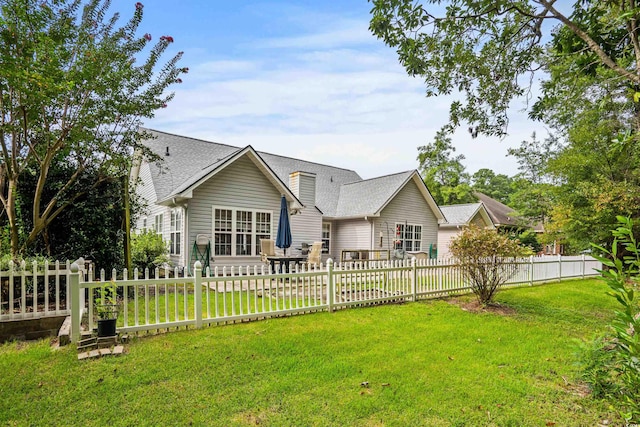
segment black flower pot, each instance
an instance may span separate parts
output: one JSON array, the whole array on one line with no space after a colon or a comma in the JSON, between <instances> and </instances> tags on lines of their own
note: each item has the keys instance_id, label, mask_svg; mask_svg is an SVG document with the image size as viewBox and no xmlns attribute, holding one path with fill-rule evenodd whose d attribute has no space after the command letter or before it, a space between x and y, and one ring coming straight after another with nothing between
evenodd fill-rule
<instances>
[{"instance_id":1,"label":"black flower pot","mask_svg":"<svg viewBox=\"0 0 640 427\"><path fill-rule=\"evenodd\" d=\"M97 331L98 337L110 337L116 335L116 326L117 318L111 319L99 319L97 322Z\"/></svg>"}]
</instances>

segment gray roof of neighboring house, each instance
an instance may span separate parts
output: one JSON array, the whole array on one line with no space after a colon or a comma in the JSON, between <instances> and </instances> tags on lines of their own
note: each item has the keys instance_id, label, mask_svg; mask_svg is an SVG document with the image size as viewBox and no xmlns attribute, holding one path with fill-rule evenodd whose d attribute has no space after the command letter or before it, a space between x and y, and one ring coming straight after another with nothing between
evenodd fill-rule
<instances>
[{"instance_id":1,"label":"gray roof of neighboring house","mask_svg":"<svg viewBox=\"0 0 640 427\"><path fill-rule=\"evenodd\" d=\"M370 179L343 185L340 189L340 194L339 201L335 216L340 217L355 217L376 214L392 197L395 193L412 175L415 171L408 171Z\"/></svg>"},{"instance_id":2,"label":"gray roof of neighboring house","mask_svg":"<svg viewBox=\"0 0 640 427\"><path fill-rule=\"evenodd\" d=\"M439 206L447 221L448 225L465 225L469 223L473 218L476 213L481 207L483 203L472 203L468 204L450 205L443 206Z\"/></svg>"},{"instance_id":3,"label":"gray roof of neighboring house","mask_svg":"<svg viewBox=\"0 0 640 427\"><path fill-rule=\"evenodd\" d=\"M151 163L150 168L156 194L158 200L163 200L175 193L185 190L222 164L228 158L239 152L242 148L146 129L155 139L147 140L143 143L163 159L161 164ZM355 171L262 152L257 153L284 184L289 187L289 174L297 171L310 172L316 174L316 205L325 216L336 216L342 185L362 181L362 179ZM168 146L169 156L165 155ZM384 193L387 189L378 189Z\"/></svg>"}]
</instances>

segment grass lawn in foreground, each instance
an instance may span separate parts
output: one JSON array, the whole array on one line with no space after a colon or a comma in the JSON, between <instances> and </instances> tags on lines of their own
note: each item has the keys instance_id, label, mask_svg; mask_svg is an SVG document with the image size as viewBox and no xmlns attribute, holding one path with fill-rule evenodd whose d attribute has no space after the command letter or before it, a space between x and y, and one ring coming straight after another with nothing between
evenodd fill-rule
<instances>
[{"instance_id":1,"label":"grass lawn in foreground","mask_svg":"<svg viewBox=\"0 0 640 427\"><path fill-rule=\"evenodd\" d=\"M616 305L614 299L605 295L606 286L598 280L580 280L508 290L498 294L497 301L516 310L510 315L468 312L443 299L345 310L170 333L138 339L127 346L128 355L78 362L73 346L52 352L47 341L11 343L0 346L0 425L187 425L244 426L252 425L411 426L596 426L604 419L611 425L621 424L605 403L585 396L577 378L574 339L590 338L603 331Z\"/></svg>"}]
</instances>

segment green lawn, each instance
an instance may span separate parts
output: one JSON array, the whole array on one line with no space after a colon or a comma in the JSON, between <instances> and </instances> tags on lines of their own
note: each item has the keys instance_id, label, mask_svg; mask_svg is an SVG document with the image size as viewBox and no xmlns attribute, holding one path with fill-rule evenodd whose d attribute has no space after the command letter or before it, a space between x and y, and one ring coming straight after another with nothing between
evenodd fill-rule
<instances>
[{"instance_id":1,"label":"green lawn","mask_svg":"<svg viewBox=\"0 0 640 427\"><path fill-rule=\"evenodd\" d=\"M606 403L587 397L577 378L575 338L590 338L604 330L615 306L613 299L604 295L607 286L594 279L515 289L498 294L498 301L515 309L515 314L470 313L445 300L360 308L164 334L137 339L127 346L128 355L78 362L74 348L51 351L47 342L11 343L0 347L0 425L192 425L243 426L247 425L476 426L596 426L602 420L621 425Z\"/></svg>"}]
</instances>

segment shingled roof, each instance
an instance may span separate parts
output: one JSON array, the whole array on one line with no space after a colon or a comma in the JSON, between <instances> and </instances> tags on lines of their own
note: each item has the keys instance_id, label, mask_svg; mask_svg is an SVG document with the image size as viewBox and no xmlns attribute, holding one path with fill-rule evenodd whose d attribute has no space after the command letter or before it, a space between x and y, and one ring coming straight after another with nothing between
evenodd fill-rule
<instances>
[{"instance_id":1,"label":"shingled roof","mask_svg":"<svg viewBox=\"0 0 640 427\"><path fill-rule=\"evenodd\" d=\"M259 157L270 171L288 188L289 182L289 174L297 171L313 173L316 177L316 207L328 218L360 217L378 214L407 182L413 179L419 187L437 217L444 218L416 170L364 180L353 170L346 169L264 152L257 152L249 147L242 148L153 130L144 129L155 137L143 142L153 152L162 158L161 162L150 163L151 176L158 201L168 200L196 186L234 157L246 152Z\"/></svg>"},{"instance_id":2,"label":"shingled roof","mask_svg":"<svg viewBox=\"0 0 640 427\"><path fill-rule=\"evenodd\" d=\"M446 219L448 224L446 225L467 225L473 218L482 205L481 203L473 203L469 204L465 204L451 205L439 206Z\"/></svg>"},{"instance_id":3,"label":"shingled roof","mask_svg":"<svg viewBox=\"0 0 640 427\"><path fill-rule=\"evenodd\" d=\"M447 222L441 225L445 227L449 226L452 227L465 226L470 224L479 212L482 217L483 217L484 221L494 227L490 216L483 203L475 203L439 206Z\"/></svg>"},{"instance_id":4,"label":"shingled roof","mask_svg":"<svg viewBox=\"0 0 640 427\"><path fill-rule=\"evenodd\" d=\"M513 218L514 209L480 192L474 192L474 194L485 206L493 223L497 227L517 227L518 225L514 216Z\"/></svg>"},{"instance_id":5,"label":"shingled roof","mask_svg":"<svg viewBox=\"0 0 640 427\"><path fill-rule=\"evenodd\" d=\"M354 217L377 214L389 201L398 189L402 187L407 180L412 176L413 170L385 176L384 176L347 184L341 186L340 191L339 203L336 211L335 216L340 217Z\"/></svg>"},{"instance_id":6,"label":"shingled roof","mask_svg":"<svg viewBox=\"0 0 640 427\"><path fill-rule=\"evenodd\" d=\"M310 172L316 174L316 207L327 217L349 217L373 215L383 208L395 194L417 171L408 171L366 180L362 179L355 171L341 168L263 152L256 152L260 157L285 185L289 186L289 174L296 171ZM242 148L158 131L145 129L155 137L143 143L163 159L161 163L150 163L151 174L158 201L164 200L188 189L235 155L246 148Z\"/></svg>"}]
</instances>

